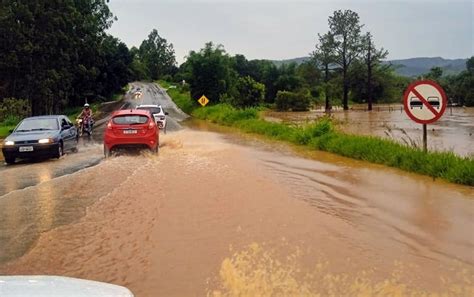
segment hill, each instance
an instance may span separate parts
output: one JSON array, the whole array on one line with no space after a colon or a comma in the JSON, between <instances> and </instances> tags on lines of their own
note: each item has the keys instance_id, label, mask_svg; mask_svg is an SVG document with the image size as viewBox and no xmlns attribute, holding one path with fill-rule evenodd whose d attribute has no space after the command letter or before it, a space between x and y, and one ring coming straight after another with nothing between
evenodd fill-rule
<instances>
[{"instance_id":1,"label":"hill","mask_svg":"<svg viewBox=\"0 0 474 297\"><path fill-rule=\"evenodd\" d=\"M466 69L466 63L467 59L446 59L439 57L416 57L418 58L402 59L384 61L384 64L390 64L394 65L395 72L400 75L410 77L417 76L428 72L433 67L442 67L444 75L451 74L457 74ZM279 66L292 63L300 64L309 60L309 57L300 57L286 60L275 60L271 61L276 65Z\"/></svg>"}]
</instances>

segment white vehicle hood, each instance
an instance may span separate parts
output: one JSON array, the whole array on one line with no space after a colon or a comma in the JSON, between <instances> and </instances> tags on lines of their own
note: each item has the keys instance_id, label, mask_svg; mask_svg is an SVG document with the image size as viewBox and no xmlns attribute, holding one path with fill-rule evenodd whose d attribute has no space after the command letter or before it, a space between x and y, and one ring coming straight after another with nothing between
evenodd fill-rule
<instances>
[{"instance_id":1,"label":"white vehicle hood","mask_svg":"<svg viewBox=\"0 0 474 297\"><path fill-rule=\"evenodd\" d=\"M5 297L92 297L133 297L133 295L127 288L111 284L65 277L53 276L0 276L0 296Z\"/></svg>"}]
</instances>

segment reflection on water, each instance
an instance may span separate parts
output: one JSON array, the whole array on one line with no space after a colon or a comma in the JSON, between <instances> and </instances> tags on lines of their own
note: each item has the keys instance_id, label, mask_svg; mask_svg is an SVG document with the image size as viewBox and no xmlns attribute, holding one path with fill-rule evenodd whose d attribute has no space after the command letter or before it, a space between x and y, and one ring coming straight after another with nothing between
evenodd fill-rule
<instances>
[{"instance_id":1,"label":"reflection on water","mask_svg":"<svg viewBox=\"0 0 474 297\"><path fill-rule=\"evenodd\" d=\"M340 123L340 128L347 133L377 136L387 138L393 139L406 144L421 146L422 142L422 126L413 122L398 106L394 106L392 110L379 111L375 110L371 112L361 111L343 111L335 112L331 115ZM451 151L464 156L474 155L474 108L452 108L452 114L449 107L445 114L438 122L428 125L428 147L433 150ZM307 121L311 121L324 115L322 111L312 111L310 112L267 112L265 116L268 120L289 122L296 123L303 123Z\"/></svg>"}]
</instances>

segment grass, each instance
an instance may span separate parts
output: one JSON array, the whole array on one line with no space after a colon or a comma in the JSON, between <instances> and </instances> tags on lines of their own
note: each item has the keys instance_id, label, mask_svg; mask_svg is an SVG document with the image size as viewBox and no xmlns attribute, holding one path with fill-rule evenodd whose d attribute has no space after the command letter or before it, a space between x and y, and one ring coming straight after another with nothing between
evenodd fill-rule
<instances>
[{"instance_id":1,"label":"grass","mask_svg":"<svg viewBox=\"0 0 474 297\"><path fill-rule=\"evenodd\" d=\"M160 86L166 89L168 94L173 100L178 107L187 114L191 114L193 110L198 107L198 103L193 101L190 97L189 92L183 89L183 87L179 84L172 84L166 81L159 80L158 82ZM172 85L177 87L175 88L168 88Z\"/></svg>"},{"instance_id":2,"label":"grass","mask_svg":"<svg viewBox=\"0 0 474 297\"><path fill-rule=\"evenodd\" d=\"M0 125L0 138L4 138L8 136L10 134L10 130L15 128L15 126L6 126Z\"/></svg>"}]
</instances>

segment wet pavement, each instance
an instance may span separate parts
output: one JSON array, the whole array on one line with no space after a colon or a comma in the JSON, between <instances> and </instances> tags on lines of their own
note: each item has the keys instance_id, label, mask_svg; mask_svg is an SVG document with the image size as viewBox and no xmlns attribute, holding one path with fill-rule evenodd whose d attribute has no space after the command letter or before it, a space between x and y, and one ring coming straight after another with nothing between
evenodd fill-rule
<instances>
[{"instance_id":1,"label":"wet pavement","mask_svg":"<svg viewBox=\"0 0 474 297\"><path fill-rule=\"evenodd\" d=\"M423 293L474 296L474 188L455 185L394 169L353 160L322 152L308 151L277 142L271 142L199 121L180 123L185 116L176 111L170 114L176 122L166 135L161 135L161 148L159 156L145 151L133 154L121 154L104 161L100 142L93 140L82 145L79 152L57 160L3 167L0 171L0 274L54 274L97 280L127 286L138 296L318 296L430 296ZM143 102L159 102L170 111L174 109L157 87L142 83Z\"/></svg>"}]
</instances>

